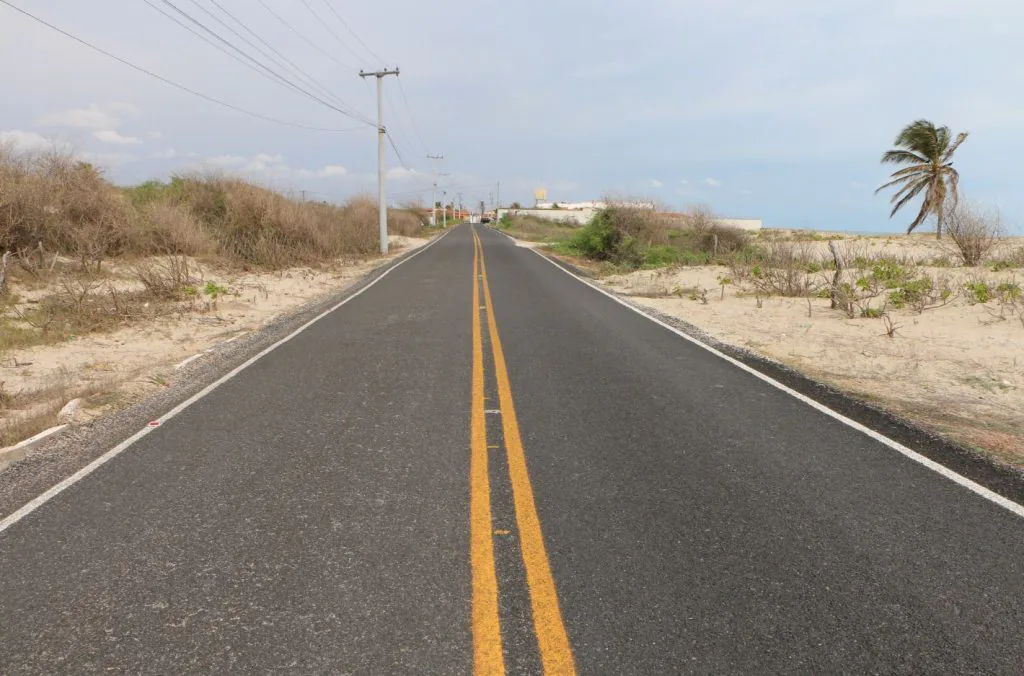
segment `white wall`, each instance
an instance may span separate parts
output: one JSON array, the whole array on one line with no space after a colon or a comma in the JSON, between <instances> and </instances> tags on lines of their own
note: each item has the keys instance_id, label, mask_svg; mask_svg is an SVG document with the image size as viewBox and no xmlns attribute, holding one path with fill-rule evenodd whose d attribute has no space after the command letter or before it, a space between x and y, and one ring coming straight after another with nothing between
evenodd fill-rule
<instances>
[{"instance_id":1,"label":"white wall","mask_svg":"<svg viewBox=\"0 0 1024 676\"><path fill-rule=\"evenodd\" d=\"M517 215L530 216L546 220L557 222L564 222L573 223L579 225L585 225L593 216L597 211L597 209L589 208L587 209L572 210L538 209L500 209L498 212L498 219L507 214L513 216Z\"/></svg>"},{"instance_id":2,"label":"white wall","mask_svg":"<svg viewBox=\"0 0 1024 676\"><path fill-rule=\"evenodd\" d=\"M763 225L762 221L758 219L718 219L718 222L725 226L736 228L749 231L762 229Z\"/></svg>"}]
</instances>

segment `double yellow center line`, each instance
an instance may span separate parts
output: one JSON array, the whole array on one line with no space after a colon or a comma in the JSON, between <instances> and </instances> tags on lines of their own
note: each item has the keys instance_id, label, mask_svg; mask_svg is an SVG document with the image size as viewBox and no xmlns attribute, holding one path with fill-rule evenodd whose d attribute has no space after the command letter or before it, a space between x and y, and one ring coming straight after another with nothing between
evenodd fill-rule
<instances>
[{"instance_id":1,"label":"double yellow center line","mask_svg":"<svg viewBox=\"0 0 1024 676\"><path fill-rule=\"evenodd\" d=\"M556 589L546 551L523 448L503 351L493 310L482 243L473 228L474 251L473 266L472 385L471 389L470 538L472 577L472 624L474 651L474 670L476 674L505 674L499 613L499 595L494 553L485 405L485 387L480 294L482 289L494 367L507 459L520 545L531 602L533 623L545 674L575 674L574 660L558 602Z\"/></svg>"}]
</instances>

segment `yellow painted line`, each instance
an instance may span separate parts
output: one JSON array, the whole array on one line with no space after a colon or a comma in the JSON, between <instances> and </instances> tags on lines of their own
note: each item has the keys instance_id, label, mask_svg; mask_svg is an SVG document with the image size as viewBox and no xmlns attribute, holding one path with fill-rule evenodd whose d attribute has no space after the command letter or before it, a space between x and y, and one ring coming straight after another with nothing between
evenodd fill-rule
<instances>
[{"instance_id":1,"label":"yellow painted line","mask_svg":"<svg viewBox=\"0 0 1024 676\"><path fill-rule=\"evenodd\" d=\"M470 474L470 546L472 578L472 630L474 654L474 674L481 676L501 675L505 673L498 606L498 593L493 544L486 425L484 409L484 371L480 311L478 274L482 252L474 240L472 327L471 445Z\"/></svg>"},{"instance_id":2,"label":"yellow painted line","mask_svg":"<svg viewBox=\"0 0 1024 676\"><path fill-rule=\"evenodd\" d=\"M538 640L541 661L546 675L566 675L575 674L574 658L560 609L555 585L543 539L542 531L529 476L505 361L494 313L488 281L483 247L474 229L474 237L478 247L489 333L492 347L510 479L513 487L513 500L520 537L520 545L530 594L535 632Z\"/></svg>"}]
</instances>

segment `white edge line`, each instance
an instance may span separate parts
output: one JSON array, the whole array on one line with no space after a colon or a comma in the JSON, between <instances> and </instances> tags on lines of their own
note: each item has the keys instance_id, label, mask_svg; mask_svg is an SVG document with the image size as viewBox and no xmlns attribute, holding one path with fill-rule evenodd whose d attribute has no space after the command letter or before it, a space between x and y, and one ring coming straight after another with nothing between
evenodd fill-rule
<instances>
[{"instance_id":1,"label":"white edge line","mask_svg":"<svg viewBox=\"0 0 1024 676\"><path fill-rule=\"evenodd\" d=\"M730 356L647 313L567 269L536 249L527 249L571 277L629 309L720 358L817 410L879 442L984 498L1004 508L1018 516L1024 517L1024 506L1002 496L974 481L856 421L851 419ZM504 233L499 233L514 241L512 237Z\"/></svg>"},{"instance_id":2,"label":"white edge line","mask_svg":"<svg viewBox=\"0 0 1024 676\"><path fill-rule=\"evenodd\" d=\"M22 449L26 446L33 444L46 438L62 430L68 426L67 424L62 424L48 428L41 432L10 447L0 449L0 458L5 453L7 453Z\"/></svg>"},{"instance_id":3,"label":"white edge line","mask_svg":"<svg viewBox=\"0 0 1024 676\"><path fill-rule=\"evenodd\" d=\"M203 353L199 353L189 357L174 366L174 370L179 370L185 366L198 359L204 356L205 352Z\"/></svg>"},{"instance_id":4,"label":"white edge line","mask_svg":"<svg viewBox=\"0 0 1024 676\"><path fill-rule=\"evenodd\" d=\"M428 249L453 231L454 228L434 239L428 244L418 248L407 257L397 262L373 280L335 305L304 324L293 332L255 355L194 395L179 404L156 420L163 424L274 350L292 339L314 324L365 292L400 266ZM52 487L0 521L0 533L2 533L71 486L86 477L105 464L119 455L140 439L161 427L144 427L84 467Z\"/></svg>"}]
</instances>

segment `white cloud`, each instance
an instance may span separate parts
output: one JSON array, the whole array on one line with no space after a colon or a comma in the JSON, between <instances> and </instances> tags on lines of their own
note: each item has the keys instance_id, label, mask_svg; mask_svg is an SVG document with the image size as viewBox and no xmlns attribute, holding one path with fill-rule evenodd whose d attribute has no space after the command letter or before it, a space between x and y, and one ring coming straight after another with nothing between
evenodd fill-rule
<instances>
[{"instance_id":1,"label":"white cloud","mask_svg":"<svg viewBox=\"0 0 1024 676\"><path fill-rule=\"evenodd\" d=\"M163 134L158 131L151 131L146 134L149 139L158 140L163 138Z\"/></svg>"},{"instance_id":2,"label":"white cloud","mask_svg":"<svg viewBox=\"0 0 1024 676\"><path fill-rule=\"evenodd\" d=\"M320 176L325 177L343 176L348 173L345 167L338 165L327 165L318 172Z\"/></svg>"},{"instance_id":3,"label":"white cloud","mask_svg":"<svg viewBox=\"0 0 1024 676\"><path fill-rule=\"evenodd\" d=\"M651 187L654 188L663 188L665 184L661 181L656 179L652 179L654 180L651 180Z\"/></svg>"},{"instance_id":4,"label":"white cloud","mask_svg":"<svg viewBox=\"0 0 1024 676\"><path fill-rule=\"evenodd\" d=\"M265 153L261 153L250 157L233 155L224 155L207 158L204 164L235 170L241 173L267 178L284 179L301 179L339 177L349 174L347 169L340 165L327 165L320 169L295 168L286 164L282 155L273 155Z\"/></svg>"},{"instance_id":5,"label":"white cloud","mask_svg":"<svg viewBox=\"0 0 1024 676\"><path fill-rule=\"evenodd\" d=\"M151 154L151 157L155 159L169 159L174 158L179 156L178 152L174 147L169 147L164 150L155 152Z\"/></svg>"},{"instance_id":6,"label":"white cloud","mask_svg":"<svg viewBox=\"0 0 1024 676\"><path fill-rule=\"evenodd\" d=\"M249 161L249 158L243 156L227 155L222 155L211 157L206 159L205 162L216 166L230 167L242 165Z\"/></svg>"},{"instance_id":7,"label":"white cloud","mask_svg":"<svg viewBox=\"0 0 1024 676\"><path fill-rule=\"evenodd\" d=\"M17 151L25 151L40 150L48 148L52 146L54 142L39 134L34 132L19 130L10 130L8 131L0 131L0 147L10 147Z\"/></svg>"},{"instance_id":8,"label":"white cloud","mask_svg":"<svg viewBox=\"0 0 1024 676\"><path fill-rule=\"evenodd\" d=\"M141 112L138 108L130 104L115 102L100 106L94 102L85 108L80 108L46 115L36 121L36 125L43 126L69 127L99 129L116 129L122 122L121 115L134 114Z\"/></svg>"},{"instance_id":9,"label":"white cloud","mask_svg":"<svg viewBox=\"0 0 1024 676\"><path fill-rule=\"evenodd\" d=\"M143 143L140 139L129 136L124 136L112 129L107 129L94 132L94 137L102 142L119 145L137 145Z\"/></svg>"},{"instance_id":10,"label":"white cloud","mask_svg":"<svg viewBox=\"0 0 1024 676\"><path fill-rule=\"evenodd\" d=\"M711 187L719 187L723 184L715 178L709 177L704 180L705 184Z\"/></svg>"},{"instance_id":11,"label":"white cloud","mask_svg":"<svg viewBox=\"0 0 1024 676\"><path fill-rule=\"evenodd\" d=\"M387 171L387 178L399 180L413 178L419 176L419 173L413 169L407 169L404 167L393 167Z\"/></svg>"},{"instance_id":12,"label":"white cloud","mask_svg":"<svg viewBox=\"0 0 1024 676\"><path fill-rule=\"evenodd\" d=\"M116 165L123 164L135 161L135 156L129 153L120 152L118 153L104 153L86 152L79 155L82 160L92 163L102 165Z\"/></svg>"},{"instance_id":13,"label":"white cloud","mask_svg":"<svg viewBox=\"0 0 1024 676\"><path fill-rule=\"evenodd\" d=\"M682 185L690 185L690 183L689 181L685 179L682 179L678 182Z\"/></svg>"}]
</instances>

